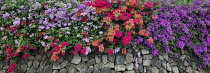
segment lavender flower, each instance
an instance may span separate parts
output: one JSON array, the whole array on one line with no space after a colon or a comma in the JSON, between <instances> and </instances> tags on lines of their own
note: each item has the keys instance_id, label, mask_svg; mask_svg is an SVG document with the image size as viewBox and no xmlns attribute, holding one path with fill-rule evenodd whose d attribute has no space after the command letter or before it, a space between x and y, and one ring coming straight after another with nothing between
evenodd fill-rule
<instances>
[{"instance_id":1,"label":"lavender flower","mask_svg":"<svg viewBox=\"0 0 210 73\"><path fill-rule=\"evenodd\" d=\"M46 27L42 26L37 27L40 29L44 29Z\"/></svg>"},{"instance_id":2,"label":"lavender flower","mask_svg":"<svg viewBox=\"0 0 210 73\"><path fill-rule=\"evenodd\" d=\"M46 35L45 34L44 39L48 39L50 37Z\"/></svg>"},{"instance_id":3,"label":"lavender flower","mask_svg":"<svg viewBox=\"0 0 210 73\"><path fill-rule=\"evenodd\" d=\"M17 19L16 17L14 23L13 21L14 26L18 26L20 23L20 18L17 17Z\"/></svg>"},{"instance_id":4,"label":"lavender flower","mask_svg":"<svg viewBox=\"0 0 210 73\"><path fill-rule=\"evenodd\" d=\"M41 42L42 46L46 46L45 43L46 42Z\"/></svg>"},{"instance_id":5,"label":"lavender flower","mask_svg":"<svg viewBox=\"0 0 210 73\"><path fill-rule=\"evenodd\" d=\"M83 38L82 40L86 42L90 42L88 38Z\"/></svg>"},{"instance_id":6,"label":"lavender flower","mask_svg":"<svg viewBox=\"0 0 210 73\"><path fill-rule=\"evenodd\" d=\"M1 39L4 40L8 39L7 38L7 36L5 36Z\"/></svg>"},{"instance_id":7,"label":"lavender flower","mask_svg":"<svg viewBox=\"0 0 210 73\"><path fill-rule=\"evenodd\" d=\"M10 14L6 12L7 13L3 14L2 18L6 19L7 18L11 15Z\"/></svg>"},{"instance_id":8,"label":"lavender flower","mask_svg":"<svg viewBox=\"0 0 210 73\"><path fill-rule=\"evenodd\" d=\"M99 34L103 34L102 30L101 32L100 30Z\"/></svg>"},{"instance_id":9,"label":"lavender flower","mask_svg":"<svg viewBox=\"0 0 210 73\"><path fill-rule=\"evenodd\" d=\"M88 45L88 47L86 47L86 51L85 55L89 55L87 54L91 52L91 49Z\"/></svg>"},{"instance_id":10,"label":"lavender flower","mask_svg":"<svg viewBox=\"0 0 210 73\"><path fill-rule=\"evenodd\" d=\"M16 40L15 39L15 44L19 44L20 43Z\"/></svg>"},{"instance_id":11,"label":"lavender flower","mask_svg":"<svg viewBox=\"0 0 210 73\"><path fill-rule=\"evenodd\" d=\"M139 51L137 54L138 57L141 57L141 53Z\"/></svg>"},{"instance_id":12,"label":"lavender flower","mask_svg":"<svg viewBox=\"0 0 210 73\"><path fill-rule=\"evenodd\" d=\"M89 31L89 30L88 26L84 26L83 28L85 31Z\"/></svg>"},{"instance_id":13,"label":"lavender flower","mask_svg":"<svg viewBox=\"0 0 210 73\"><path fill-rule=\"evenodd\" d=\"M120 48L117 48L113 50L114 54L118 53L120 50Z\"/></svg>"}]
</instances>

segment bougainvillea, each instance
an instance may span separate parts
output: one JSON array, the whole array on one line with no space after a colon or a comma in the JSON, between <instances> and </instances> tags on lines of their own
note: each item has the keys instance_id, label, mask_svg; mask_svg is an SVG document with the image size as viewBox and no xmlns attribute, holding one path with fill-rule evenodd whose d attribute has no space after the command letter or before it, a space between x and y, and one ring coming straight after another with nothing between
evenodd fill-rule
<instances>
[{"instance_id":1,"label":"bougainvillea","mask_svg":"<svg viewBox=\"0 0 210 73\"><path fill-rule=\"evenodd\" d=\"M6 3L7 1L0 2L1 9L0 14L0 33L1 33L0 37L2 41L0 41L0 59L4 59L8 61L17 57L20 56L25 59L30 56L30 52L33 51L42 50L46 53L51 53L51 60L55 61L61 56L66 54L69 50L69 49L73 49L73 51L69 51L74 55L79 53L87 55L92 51L96 50L102 53L103 52L107 53L110 55L118 53L126 54L129 45L133 45L135 49L140 49L137 47L141 44L149 46L153 50L152 54L155 56L157 55L160 48L160 45L156 43L163 43L162 48L166 49L166 53L168 53L172 50L178 48L182 49L191 48L198 57L203 59L204 64L209 64L209 50L210 36L208 35L210 31L209 29L210 25L209 6L210 1L203 2L197 0L193 3L188 6L183 5L175 6L168 6L166 5L157 10L159 3L149 2L144 2L140 0L83 0L81 1L71 0L68 2L30 0L33 2L19 2L14 1L10 3ZM8 70L10 73L14 68L15 64L12 63ZM158 10L159 12L158 16L157 14Z\"/></svg>"}]
</instances>

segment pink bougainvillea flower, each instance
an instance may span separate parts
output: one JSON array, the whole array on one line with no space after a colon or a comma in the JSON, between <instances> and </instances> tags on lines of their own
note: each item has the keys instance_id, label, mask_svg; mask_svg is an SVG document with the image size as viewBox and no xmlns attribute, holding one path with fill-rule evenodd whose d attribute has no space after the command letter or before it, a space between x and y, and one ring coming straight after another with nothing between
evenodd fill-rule
<instances>
[{"instance_id":1,"label":"pink bougainvillea flower","mask_svg":"<svg viewBox=\"0 0 210 73\"><path fill-rule=\"evenodd\" d=\"M85 54L86 52L86 48L82 48L84 49L81 49L80 53Z\"/></svg>"},{"instance_id":2,"label":"pink bougainvillea flower","mask_svg":"<svg viewBox=\"0 0 210 73\"><path fill-rule=\"evenodd\" d=\"M112 55L113 54L113 50L112 49L108 49L108 53L107 51L108 55Z\"/></svg>"},{"instance_id":3,"label":"pink bougainvillea flower","mask_svg":"<svg viewBox=\"0 0 210 73\"><path fill-rule=\"evenodd\" d=\"M122 37L122 44L125 45L129 44L133 37L131 36L127 36L129 37Z\"/></svg>"},{"instance_id":4,"label":"pink bougainvillea flower","mask_svg":"<svg viewBox=\"0 0 210 73\"><path fill-rule=\"evenodd\" d=\"M64 46L68 46L70 45L66 42L62 42L61 45Z\"/></svg>"},{"instance_id":5,"label":"pink bougainvillea flower","mask_svg":"<svg viewBox=\"0 0 210 73\"><path fill-rule=\"evenodd\" d=\"M123 36L123 32L118 31L117 30L115 35L118 39L119 38Z\"/></svg>"},{"instance_id":6,"label":"pink bougainvillea flower","mask_svg":"<svg viewBox=\"0 0 210 73\"><path fill-rule=\"evenodd\" d=\"M8 72L7 70L7 73L11 73L15 68L16 64L14 63L10 63L10 67L7 68Z\"/></svg>"},{"instance_id":7,"label":"pink bougainvillea flower","mask_svg":"<svg viewBox=\"0 0 210 73\"><path fill-rule=\"evenodd\" d=\"M23 59L27 59L30 55L31 54L23 54L22 57Z\"/></svg>"}]
</instances>

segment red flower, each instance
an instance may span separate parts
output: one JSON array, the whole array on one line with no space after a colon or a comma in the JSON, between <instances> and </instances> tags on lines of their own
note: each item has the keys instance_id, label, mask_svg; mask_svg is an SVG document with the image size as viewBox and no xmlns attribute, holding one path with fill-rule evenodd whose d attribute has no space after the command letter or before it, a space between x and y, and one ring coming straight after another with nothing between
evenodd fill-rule
<instances>
[{"instance_id":1,"label":"red flower","mask_svg":"<svg viewBox=\"0 0 210 73\"><path fill-rule=\"evenodd\" d=\"M115 35L118 39L119 38L123 36L123 32L118 31L117 30Z\"/></svg>"},{"instance_id":2,"label":"red flower","mask_svg":"<svg viewBox=\"0 0 210 73\"><path fill-rule=\"evenodd\" d=\"M55 22L55 20L53 18L50 22L53 23L51 22Z\"/></svg>"},{"instance_id":3,"label":"red flower","mask_svg":"<svg viewBox=\"0 0 210 73\"><path fill-rule=\"evenodd\" d=\"M130 31L128 31L127 35L130 36L132 35L132 32Z\"/></svg>"},{"instance_id":4,"label":"red flower","mask_svg":"<svg viewBox=\"0 0 210 73\"><path fill-rule=\"evenodd\" d=\"M15 68L16 64L14 63L10 63L10 67L8 67L8 73L11 73Z\"/></svg>"},{"instance_id":5,"label":"red flower","mask_svg":"<svg viewBox=\"0 0 210 73\"><path fill-rule=\"evenodd\" d=\"M50 3L44 3L44 5L48 5Z\"/></svg>"},{"instance_id":6,"label":"red flower","mask_svg":"<svg viewBox=\"0 0 210 73\"><path fill-rule=\"evenodd\" d=\"M112 49L108 49L108 53L107 51L108 55L112 55L113 54L113 50Z\"/></svg>"},{"instance_id":7,"label":"red flower","mask_svg":"<svg viewBox=\"0 0 210 73\"><path fill-rule=\"evenodd\" d=\"M81 52L79 53L85 54L86 53L86 49L85 48L81 49Z\"/></svg>"},{"instance_id":8,"label":"red flower","mask_svg":"<svg viewBox=\"0 0 210 73\"><path fill-rule=\"evenodd\" d=\"M73 51L72 54L76 55L78 53L75 51Z\"/></svg>"},{"instance_id":9,"label":"red flower","mask_svg":"<svg viewBox=\"0 0 210 73\"><path fill-rule=\"evenodd\" d=\"M144 6L147 8L153 8L153 3L149 2L147 2Z\"/></svg>"},{"instance_id":10,"label":"red flower","mask_svg":"<svg viewBox=\"0 0 210 73\"><path fill-rule=\"evenodd\" d=\"M89 37L88 35L85 35L84 38Z\"/></svg>"},{"instance_id":11,"label":"red flower","mask_svg":"<svg viewBox=\"0 0 210 73\"><path fill-rule=\"evenodd\" d=\"M84 18L80 21L85 22L89 21L85 18Z\"/></svg>"},{"instance_id":12,"label":"red flower","mask_svg":"<svg viewBox=\"0 0 210 73\"><path fill-rule=\"evenodd\" d=\"M23 21L20 22L21 25L25 25L27 23Z\"/></svg>"},{"instance_id":13,"label":"red flower","mask_svg":"<svg viewBox=\"0 0 210 73\"><path fill-rule=\"evenodd\" d=\"M61 45L64 46L68 46L70 45L66 42L62 42Z\"/></svg>"},{"instance_id":14,"label":"red flower","mask_svg":"<svg viewBox=\"0 0 210 73\"><path fill-rule=\"evenodd\" d=\"M30 21L30 24L35 23L35 21Z\"/></svg>"},{"instance_id":15,"label":"red flower","mask_svg":"<svg viewBox=\"0 0 210 73\"><path fill-rule=\"evenodd\" d=\"M65 55L67 53L65 52L61 52L61 55Z\"/></svg>"},{"instance_id":16,"label":"red flower","mask_svg":"<svg viewBox=\"0 0 210 73\"><path fill-rule=\"evenodd\" d=\"M119 39L115 39L110 43L112 43L116 44Z\"/></svg>"},{"instance_id":17,"label":"red flower","mask_svg":"<svg viewBox=\"0 0 210 73\"><path fill-rule=\"evenodd\" d=\"M4 27L9 27L10 25L9 24L5 24Z\"/></svg>"},{"instance_id":18,"label":"red flower","mask_svg":"<svg viewBox=\"0 0 210 73\"><path fill-rule=\"evenodd\" d=\"M125 45L129 44L133 37L131 36L127 36L129 37L122 37L122 44Z\"/></svg>"},{"instance_id":19,"label":"red flower","mask_svg":"<svg viewBox=\"0 0 210 73\"><path fill-rule=\"evenodd\" d=\"M153 3L153 6L157 6L159 4L157 3Z\"/></svg>"},{"instance_id":20,"label":"red flower","mask_svg":"<svg viewBox=\"0 0 210 73\"><path fill-rule=\"evenodd\" d=\"M23 54L22 57L23 59L27 59L30 55L31 54Z\"/></svg>"}]
</instances>

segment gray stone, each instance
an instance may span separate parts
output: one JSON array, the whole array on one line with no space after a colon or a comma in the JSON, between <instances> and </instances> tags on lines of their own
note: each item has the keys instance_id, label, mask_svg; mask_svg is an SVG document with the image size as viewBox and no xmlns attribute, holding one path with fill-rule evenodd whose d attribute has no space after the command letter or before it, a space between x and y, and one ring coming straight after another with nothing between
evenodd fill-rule
<instances>
[{"instance_id":1,"label":"gray stone","mask_svg":"<svg viewBox=\"0 0 210 73\"><path fill-rule=\"evenodd\" d=\"M158 56L160 60L164 60L162 56L160 55L158 55Z\"/></svg>"},{"instance_id":2,"label":"gray stone","mask_svg":"<svg viewBox=\"0 0 210 73\"><path fill-rule=\"evenodd\" d=\"M132 53L133 50L131 49L127 49L127 53Z\"/></svg>"},{"instance_id":3,"label":"gray stone","mask_svg":"<svg viewBox=\"0 0 210 73\"><path fill-rule=\"evenodd\" d=\"M21 68L23 72L26 72L27 68L27 66L28 65L25 64L21 65Z\"/></svg>"},{"instance_id":4,"label":"gray stone","mask_svg":"<svg viewBox=\"0 0 210 73\"><path fill-rule=\"evenodd\" d=\"M149 54L149 51L146 49L142 49L141 52L141 54L146 55L144 54Z\"/></svg>"},{"instance_id":5,"label":"gray stone","mask_svg":"<svg viewBox=\"0 0 210 73\"><path fill-rule=\"evenodd\" d=\"M81 57L77 54L76 56L75 54L71 62L71 63L75 64L79 64L81 61Z\"/></svg>"},{"instance_id":6,"label":"gray stone","mask_svg":"<svg viewBox=\"0 0 210 73\"><path fill-rule=\"evenodd\" d=\"M102 69L101 68L101 73L110 73L111 69L112 68L106 67Z\"/></svg>"},{"instance_id":7,"label":"gray stone","mask_svg":"<svg viewBox=\"0 0 210 73\"><path fill-rule=\"evenodd\" d=\"M125 65L115 65L115 71L125 71Z\"/></svg>"},{"instance_id":8,"label":"gray stone","mask_svg":"<svg viewBox=\"0 0 210 73\"><path fill-rule=\"evenodd\" d=\"M60 67L63 68L67 66L68 62L69 61L64 60L61 64Z\"/></svg>"},{"instance_id":9,"label":"gray stone","mask_svg":"<svg viewBox=\"0 0 210 73\"><path fill-rule=\"evenodd\" d=\"M151 66L154 66L152 67L156 66L156 62L158 61L154 60L151 60Z\"/></svg>"},{"instance_id":10,"label":"gray stone","mask_svg":"<svg viewBox=\"0 0 210 73\"><path fill-rule=\"evenodd\" d=\"M43 73L43 68L38 67L40 68L37 69L37 73Z\"/></svg>"},{"instance_id":11,"label":"gray stone","mask_svg":"<svg viewBox=\"0 0 210 73\"><path fill-rule=\"evenodd\" d=\"M44 62L44 66L50 65L51 63L49 59L48 59Z\"/></svg>"},{"instance_id":12,"label":"gray stone","mask_svg":"<svg viewBox=\"0 0 210 73\"><path fill-rule=\"evenodd\" d=\"M143 65L139 65L139 68L138 69L141 73L144 72L144 68Z\"/></svg>"},{"instance_id":13,"label":"gray stone","mask_svg":"<svg viewBox=\"0 0 210 73\"><path fill-rule=\"evenodd\" d=\"M87 66L91 66L97 63L94 61L96 60L92 59L87 62Z\"/></svg>"},{"instance_id":14,"label":"gray stone","mask_svg":"<svg viewBox=\"0 0 210 73\"><path fill-rule=\"evenodd\" d=\"M68 73L66 69L64 68L60 70L60 73Z\"/></svg>"},{"instance_id":15,"label":"gray stone","mask_svg":"<svg viewBox=\"0 0 210 73\"><path fill-rule=\"evenodd\" d=\"M57 60L58 64L59 63L63 62L63 57L59 57Z\"/></svg>"},{"instance_id":16,"label":"gray stone","mask_svg":"<svg viewBox=\"0 0 210 73\"><path fill-rule=\"evenodd\" d=\"M192 68L195 69L197 69L197 67L196 63L193 62L192 64Z\"/></svg>"},{"instance_id":17,"label":"gray stone","mask_svg":"<svg viewBox=\"0 0 210 73\"><path fill-rule=\"evenodd\" d=\"M97 63L101 63L101 60L98 56L100 55L95 55L96 64Z\"/></svg>"},{"instance_id":18,"label":"gray stone","mask_svg":"<svg viewBox=\"0 0 210 73\"><path fill-rule=\"evenodd\" d=\"M161 68L159 73L167 73L167 71L165 69Z\"/></svg>"},{"instance_id":19,"label":"gray stone","mask_svg":"<svg viewBox=\"0 0 210 73\"><path fill-rule=\"evenodd\" d=\"M43 57L39 54L38 54L35 56L35 60L38 61L43 61L42 58Z\"/></svg>"},{"instance_id":20,"label":"gray stone","mask_svg":"<svg viewBox=\"0 0 210 73\"><path fill-rule=\"evenodd\" d=\"M100 63L94 65L94 70L98 70L102 68L102 64Z\"/></svg>"},{"instance_id":21,"label":"gray stone","mask_svg":"<svg viewBox=\"0 0 210 73\"><path fill-rule=\"evenodd\" d=\"M152 67L152 73L159 73L159 69L158 71L157 67Z\"/></svg>"},{"instance_id":22,"label":"gray stone","mask_svg":"<svg viewBox=\"0 0 210 73\"><path fill-rule=\"evenodd\" d=\"M67 69L68 73L76 73L77 72L77 68L76 65L70 64L69 64Z\"/></svg>"},{"instance_id":23,"label":"gray stone","mask_svg":"<svg viewBox=\"0 0 210 73\"><path fill-rule=\"evenodd\" d=\"M131 53L127 53L126 55L126 59L127 63L131 63L133 60L133 55Z\"/></svg>"},{"instance_id":24,"label":"gray stone","mask_svg":"<svg viewBox=\"0 0 210 73\"><path fill-rule=\"evenodd\" d=\"M89 61L90 60L95 58L95 54L93 53L92 53L88 54Z\"/></svg>"},{"instance_id":25,"label":"gray stone","mask_svg":"<svg viewBox=\"0 0 210 73\"><path fill-rule=\"evenodd\" d=\"M129 70L133 70L134 66L134 64L132 63L128 63L130 64L126 64L126 69Z\"/></svg>"},{"instance_id":26,"label":"gray stone","mask_svg":"<svg viewBox=\"0 0 210 73\"><path fill-rule=\"evenodd\" d=\"M51 73L59 73L59 71L57 70L53 70L53 72Z\"/></svg>"},{"instance_id":27,"label":"gray stone","mask_svg":"<svg viewBox=\"0 0 210 73\"><path fill-rule=\"evenodd\" d=\"M150 66L151 62L151 60L143 60L143 66Z\"/></svg>"},{"instance_id":28,"label":"gray stone","mask_svg":"<svg viewBox=\"0 0 210 73\"><path fill-rule=\"evenodd\" d=\"M113 70L112 69L110 73L117 73L117 72Z\"/></svg>"},{"instance_id":29,"label":"gray stone","mask_svg":"<svg viewBox=\"0 0 210 73\"><path fill-rule=\"evenodd\" d=\"M47 65L44 69L43 73L52 73L52 67L53 69L52 65Z\"/></svg>"},{"instance_id":30,"label":"gray stone","mask_svg":"<svg viewBox=\"0 0 210 73\"><path fill-rule=\"evenodd\" d=\"M168 61L168 54L164 53L166 54L163 54L163 58L167 61Z\"/></svg>"},{"instance_id":31,"label":"gray stone","mask_svg":"<svg viewBox=\"0 0 210 73\"><path fill-rule=\"evenodd\" d=\"M179 71L177 67L178 66L174 66L173 68L172 66L173 72L174 73L179 73Z\"/></svg>"},{"instance_id":32,"label":"gray stone","mask_svg":"<svg viewBox=\"0 0 210 73\"><path fill-rule=\"evenodd\" d=\"M107 63L107 65L106 63L104 67L107 67L114 68L114 63Z\"/></svg>"},{"instance_id":33,"label":"gray stone","mask_svg":"<svg viewBox=\"0 0 210 73\"><path fill-rule=\"evenodd\" d=\"M82 59L82 61L86 62L87 60L88 62L88 56L83 56Z\"/></svg>"},{"instance_id":34,"label":"gray stone","mask_svg":"<svg viewBox=\"0 0 210 73\"><path fill-rule=\"evenodd\" d=\"M126 71L122 73L135 73L135 71L133 70L131 71Z\"/></svg>"},{"instance_id":35,"label":"gray stone","mask_svg":"<svg viewBox=\"0 0 210 73\"><path fill-rule=\"evenodd\" d=\"M143 55L143 59L146 60L152 59L153 57L153 55Z\"/></svg>"},{"instance_id":36,"label":"gray stone","mask_svg":"<svg viewBox=\"0 0 210 73\"><path fill-rule=\"evenodd\" d=\"M53 65L53 69L61 69L60 64L58 62L54 62Z\"/></svg>"},{"instance_id":37,"label":"gray stone","mask_svg":"<svg viewBox=\"0 0 210 73\"><path fill-rule=\"evenodd\" d=\"M30 73L36 73L36 69L33 67L31 68L30 69Z\"/></svg>"},{"instance_id":38,"label":"gray stone","mask_svg":"<svg viewBox=\"0 0 210 73\"><path fill-rule=\"evenodd\" d=\"M70 62L71 62L71 61L73 57L73 55L66 54L68 55L64 55L64 59Z\"/></svg>"},{"instance_id":39,"label":"gray stone","mask_svg":"<svg viewBox=\"0 0 210 73\"><path fill-rule=\"evenodd\" d=\"M43 62L39 62L40 64L39 63L39 68L45 69L44 68L44 63Z\"/></svg>"},{"instance_id":40,"label":"gray stone","mask_svg":"<svg viewBox=\"0 0 210 73\"><path fill-rule=\"evenodd\" d=\"M107 59L107 54L103 54L105 55L102 55L102 61L105 65L106 64L108 60Z\"/></svg>"},{"instance_id":41,"label":"gray stone","mask_svg":"<svg viewBox=\"0 0 210 73\"><path fill-rule=\"evenodd\" d=\"M36 70L39 66L39 62L38 61L34 61L33 64L33 66Z\"/></svg>"},{"instance_id":42,"label":"gray stone","mask_svg":"<svg viewBox=\"0 0 210 73\"><path fill-rule=\"evenodd\" d=\"M188 66L188 63L185 59L184 64L184 66Z\"/></svg>"},{"instance_id":43,"label":"gray stone","mask_svg":"<svg viewBox=\"0 0 210 73\"><path fill-rule=\"evenodd\" d=\"M7 65L2 68L5 69L6 69L10 66L8 65Z\"/></svg>"},{"instance_id":44,"label":"gray stone","mask_svg":"<svg viewBox=\"0 0 210 73\"><path fill-rule=\"evenodd\" d=\"M108 55L108 59L110 62L114 62L115 60L115 54L111 54L113 55Z\"/></svg>"},{"instance_id":45,"label":"gray stone","mask_svg":"<svg viewBox=\"0 0 210 73\"><path fill-rule=\"evenodd\" d=\"M162 62L162 66L165 70L167 67L167 65L165 61Z\"/></svg>"},{"instance_id":46,"label":"gray stone","mask_svg":"<svg viewBox=\"0 0 210 73\"><path fill-rule=\"evenodd\" d=\"M121 65L124 64L124 59L125 61L124 57L125 56L121 54L117 54L115 61L116 66L117 65Z\"/></svg>"},{"instance_id":47,"label":"gray stone","mask_svg":"<svg viewBox=\"0 0 210 73\"><path fill-rule=\"evenodd\" d=\"M94 69L93 66L90 66L87 71L87 73L92 73Z\"/></svg>"},{"instance_id":48,"label":"gray stone","mask_svg":"<svg viewBox=\"0 0 210 73\"><path fill-rule=\"evenodd\" d=\"M85 73L87 70L88 69L86 63L82 63L84 62L80 63L81 64L77 65L77 69L78 69L80 73Z\"/></svg>"},{"instance_id":49,"label":"gray stone","mask_svg":"<svg viewBox=\"0 0 210 73\"><path fill-rule=\"evenodd\" d=\"M30 61L34 60L35 57L33 56L29 56L28 59Z\"/></svg>"},{"instance_id":50,"label":"gray stone","mask_svg":"<svg viewBox=\"0 0 210 73\"><path fill-rule=\"evenodd\" d=\"M193 71L191 67L187 67L186 72L190 73L194 72Z\"/></svg>"},{"instance_id":51,"label":"gray stone","mask_svg":"<svg viewBox=\"0 0 210 73\"><path fill-rule=\"evenodd\" d=\"M15 73L24 73L22 69L18 69ZM1 70L0 72L1 73Z\"/></svg>"},{"instance_id":52,"label":"gray stone","mask_svg":"<svg viewBox=\"0 0 210 73\"><path fill-rule=\"evenodd\" d=\"M6 70L0 70L0 73L6 73Z\"/></svg>"},{"instance_id":53,"label":"gray stone","mask_svg":"<svg viewBox=\"0 0 210 73\"><path fill-rule=\"evenodd\" d=\"M171 66L176 66L177 64L178 63L175 62L171 63Z\"/></svg>"},{"instance_id":54,"label":"gray stone","mask_svg":"<svg viewBox=\"0 0 210 73\"><path fill-rule=\"evenodd\" d=\"M201 73L199 71L193 70L193 73Z\"/></svg>"},{"instance_id":55,"label":"gray stone","mask_svg":"<svg viewBox=\"0 0 210 73\"><path fill-rule=\"evenodd\" d=\"M159 59L156 63L156 67L161 68L161 65L162 63Z\"/></svg>"},{"instance_id":56,"label":"gray stone","mask_svg":"<svg viewBox=\"0 0 210 73\"><path fill-rule=\"evenodd\" d=\"M141 64L142 64L142 57L138 58L138 63Z\"/></svg>"},{"instance_id":57,"label":"gray stone","mask_svg":"<svg viewBox=\"0 0 210 73\"><path fill-rule=\"evenodd\" d=\"M28 60L26 59L22 59L18 60L19 62L17 63L23 64L27 64L28 62Z\"/></svg>"},{"instance_id":58,"label":"gray stone","mask_svg":"<svg viewBox=\"0 0 210 73\"><path fill-rule=\"evenodd\" d=\"M100 70L94 70L93 73L100 73Z\"/></svg>"},{"instance_id":59,"label":"gray stone","mask_svg":"<svg viewBox=\"0 0 210 73\"><path fill-rule=\"evenodd\" d=\"M172 71L171 66L168 62L166 65L167 65L167 68L165 68L169 71Z\"/></svg>"}]
</instances>

